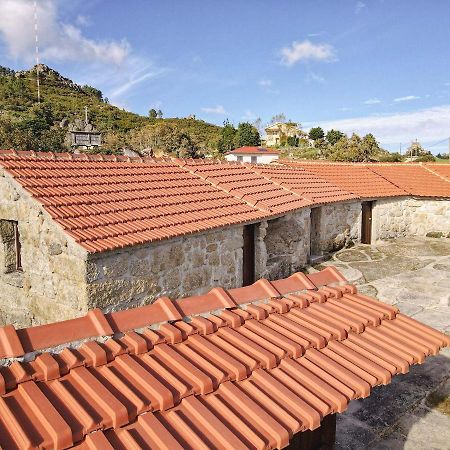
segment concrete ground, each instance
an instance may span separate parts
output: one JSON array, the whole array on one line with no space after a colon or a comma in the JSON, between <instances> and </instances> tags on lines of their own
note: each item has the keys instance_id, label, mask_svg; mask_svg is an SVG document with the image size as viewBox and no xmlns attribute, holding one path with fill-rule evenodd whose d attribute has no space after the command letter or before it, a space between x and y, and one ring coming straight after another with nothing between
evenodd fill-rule
<instances>
[{"instance_id":1,"label":"concrete ground","mask_svg":"<svg viewBox=\"0 0 450 450\"><path fill-rule=\"evenodd\" d=\"M450 449L450 348L445 348L438 356L427 358L424 364L413 366L408 374L394 377L391 385L374 388L369 398L351 402L347 411L337 417L337 449L364 449L391 450L404 449L415 450ZM335 265L353 283L357 284L359 292L375 297L384 302L397 305L402 312L435 328L450 334L450 239L402 238L373 245L359 245L339 251L328 261L309 270L313 271L329 265Z\"/></svg>"}]
</instances>

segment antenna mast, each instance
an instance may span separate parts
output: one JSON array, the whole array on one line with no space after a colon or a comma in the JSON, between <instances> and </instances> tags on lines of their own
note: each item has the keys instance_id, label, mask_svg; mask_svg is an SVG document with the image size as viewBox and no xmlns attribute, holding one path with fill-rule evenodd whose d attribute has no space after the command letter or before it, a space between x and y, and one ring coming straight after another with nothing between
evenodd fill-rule
<instances>
[{"instance_id":1,"label":"antenna mast","mask_svg":"<svg viewBox=\"0 0 450 450\"><path fill-rule=\"evenodd\" d=\"M36 76L37 90L38 104L40 104L40 86L39 65L39 50L38 31L37 4L36 0L34 0L34 21L35 39L35 43L36 65Z\"/></svg>"}]
</instances>

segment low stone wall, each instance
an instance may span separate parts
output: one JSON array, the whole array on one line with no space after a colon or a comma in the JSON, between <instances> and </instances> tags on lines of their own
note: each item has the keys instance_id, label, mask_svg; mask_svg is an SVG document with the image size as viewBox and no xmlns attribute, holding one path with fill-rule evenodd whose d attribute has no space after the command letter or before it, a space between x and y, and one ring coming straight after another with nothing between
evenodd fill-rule
<instances>
[{"instance_id":1,"label":"low stone wall","mask_svg":"<svg viewBox=\"0 0 450 450\"><path fill-rule=\"evenodd\" d=\"M0 220L4 225L1 232L3 236L0 245L0 325L11 324L21 327L61 320L85 314L86 312L85 266L86 252L72 240L66 236L60 228L31 196L6 174L0 170ZM17 221L20 238L22 270L17 272L11 255L12 247L10 221Z\"/></svg>"},{"instance_id":2,"label":"low stone wall","mask_svg":"<svg viewBox=\"0 0 450 450\"><path fill-rule=\"evenodd\" d=\"M308 261L309 254L310 232L310 210L306 208L302 210L294 212L273 220L264 221L257 227L255 239L255 266L256 278L263 278L273 279L284 278L306 266Z\"/></svg>"},{"instance_id":3,"label":"low stone wall","mask_svg":"<svg viewBox=\"0 0 450 450\"><path fill-rule=\"evenodd\" d=\"M188 236L164 242L129 248L98 255L89 255L87 266L87 291L89 308L98 307L106 311L121 309L127 307L151 303L160 296L168 296L173 299L205 293L217 285L227 288L242 286L243 227L230 227L201 234Z\"/></svg>"},{"instance_id":4,"label":"low stone wall","mask_svg":"<svg viewBox=\"0 0 450 450\"><path fill-rule=\"evenodd\" d=\"M450 200L443 200L400 197L402 198L384 199L377 200L374 204L372 214L372 230L373 240L379 240L405 236L450 237Z\"/></svg>"},{"instance_id":5,"label":"low stone wall","mask_svg":"<svg viewBox=\"0 0 450 450\"><path fill-rule=\"evenodd\" d=\"M361 228L361 202L343 202L341 203L334 203L318 207L312 214L313 219L311 225L312 230L311 241L311 250L313 255L320 255L341 249L351 241L359 241Z\"/></svg>"}]
</instances>

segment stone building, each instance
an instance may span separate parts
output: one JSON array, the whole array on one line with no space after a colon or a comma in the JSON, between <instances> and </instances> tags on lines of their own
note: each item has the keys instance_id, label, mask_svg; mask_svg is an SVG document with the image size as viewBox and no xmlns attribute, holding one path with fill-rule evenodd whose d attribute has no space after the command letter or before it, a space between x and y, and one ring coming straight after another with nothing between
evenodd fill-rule
<instances>
[{"instance_id":1,"label":"stone building","mask_svg":"<svg viewBox=\"0 0 450 450\"><path fill-rule=\"evenodd\" d=\"M174 299L203 293L216 285L228 288L251 284L257 278L277 279L299 270L313 257L322 255L361 239L364 229L364 212L370 202L374 226L373 237L384 238L396 233L447 235L450 191L446 177L417 165L417 170L426 172L424 183L431 186L426 198L418 198L419 185L413 196L407 186L398 187L381 175L362 166L357 169L369 171L372 192L363 192L368 189L365 183L352 182L347 189L326 174L319 176L314 168L232 163L203 160L131 159L123 156L81 155L0 151L0 321L21 326L49 322L79 316L96 307L109 311L151 303L158 297L167 296ZM397 225L399 210L392 201L415 213L400 212L411 225ZM362 179L347 173L342 179Z\"/></svg>"}]
</instances>

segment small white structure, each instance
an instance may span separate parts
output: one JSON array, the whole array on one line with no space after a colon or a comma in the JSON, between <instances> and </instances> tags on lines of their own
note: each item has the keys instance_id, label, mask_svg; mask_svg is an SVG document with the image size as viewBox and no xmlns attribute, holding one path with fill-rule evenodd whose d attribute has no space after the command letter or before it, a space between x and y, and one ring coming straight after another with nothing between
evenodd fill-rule
<instances>
[{"instance_id":1,"label":"small white structure","mask_svg":"<svg viewBox=\"0 0 450 450\"><path fill-rule=\"evenodd\" d=\"M263 164L268 164L274 161L278 160L280 154L278 151L265 148L261 147L251 146L245 146L228 152L225 156L226 161L235 161L252 163Z\"/></svg>"}]
</instances>

